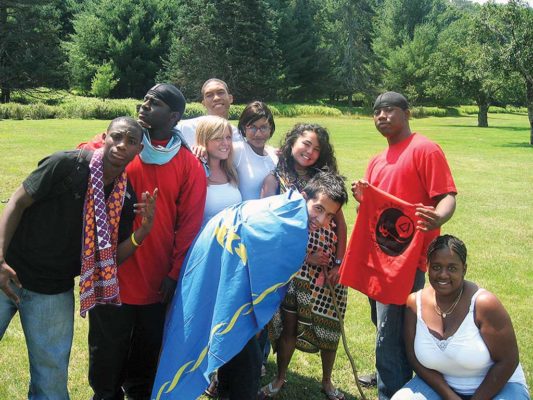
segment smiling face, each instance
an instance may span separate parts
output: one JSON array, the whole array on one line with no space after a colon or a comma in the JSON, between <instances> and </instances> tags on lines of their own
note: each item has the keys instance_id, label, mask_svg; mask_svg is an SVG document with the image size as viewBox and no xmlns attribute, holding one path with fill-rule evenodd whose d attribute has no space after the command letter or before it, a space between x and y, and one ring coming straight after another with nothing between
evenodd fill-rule
<instances>
[{"instance_id":1,"label":"smiling face","mask_svg":"<svg viewBox=\"0 0 533 400\"><path fill-rule=\"evenodd\" d=\"M302 194L307 201L308 221L308 227L310 231L314 231L329 225L342 205L332 200L330 197L323 193L317 193L315 197L309 199L306 193L304 191Z\"/></svg>"},{"instance_id":2,"label":"smiling face","mask_svg":"<svg viewBox=\"0 0 533 400\"><path fill-rule=\"evenodd\" d=\"M124 119L120 119L116 122L113 122L108 128L107 132L104 134L103 159L105 164L108 163L117 168L125 168L128 163L142 150L142 131L139 125L135 121L129 122Z\"/></svg>"},{"instance_id":3,"label":"smiling face","mask_svg":"<svg viewBox=\"0 0 533 400\"><path fill-rule=\"evenodd\" d=\"M312 131L306 130L297 138L292 147L291 153L295 163L295 168L298 170L305 170L315 164L320 156L320 144L316 133Z\"/></svg>"},{"instance_id":4,"label":"smiling face","mask_svg":"<svg viewBox=\"0 0 533 400\"><path fill-rule=\"evenodd\" d=\"M226 127L222 134L218 135L207 141L206 150L208 154L209 159L216 160L225 160L229 158L231 154L232 150L232 133L229 127Z\"/></svg>"},{"instance_id":5,"label":"smiling face","mask_svg":"<svg viewBox=\"0 0 533 400\"><path fill-rule=\"evenodd\" d=\"M206 108L209 115L215 115L227 119L230 107L233 102L233 96L229 94L226 86L222 83L216 80L213 80L203 87L203 98L202 103Z\"/></svg>"},{"instance_id":6,"label":"smiling face","mask_svg":"<svg viewBox=\"0 0 533 400\"><path fill-rule=\"evenodd\" d=\"M452 294L460 290L463 284L466 271L466 266L457 253L448 247L445 247L432 252L428 261L428 277L431 285L437 293L444 295Z\"/></svg>"}]
</instances>

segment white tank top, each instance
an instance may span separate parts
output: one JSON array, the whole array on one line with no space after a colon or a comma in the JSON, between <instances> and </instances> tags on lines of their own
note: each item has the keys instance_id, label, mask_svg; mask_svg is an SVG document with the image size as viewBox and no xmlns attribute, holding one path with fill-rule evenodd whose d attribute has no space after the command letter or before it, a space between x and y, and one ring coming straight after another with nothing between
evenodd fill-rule
<instances>
[{"instance_id":1,"label":"white tank top","mask_svg":"<svg viewBox=\"0 0 533 400\"><path fill-rule=\"evenodd\" d=\"M259 199L261 190L265 177L276 168L278 158L275 154L274 149L269 146L265 146L265 155L262 156L255 153L251 146L246 142L233 143L234 156L233 160L239 177L239 188L241 192L243 200Z\"/></svg>"},{"instance_id":2,"label":"white tank top","mask_svg":"<svg viewBox=\"0 0 533 400\"><path fill-rule=\"evenodd\" d=\"M237 187L230 183L223 184L211 184L207 186L207 191L203 222L202 226L204 226L212 217L225 208L238 203L242 201L241 193Z\"/></svg>"},{"instance_id":3,"label":"white tank top","mask_svg":"<svg viewBox=\"0 0 533 400\"><path fill-rule=\"evenodd\" d=\"M421 290L416 293L417 320L414 349L417 360L426 368L435 370L443 374L444 379L453 390L460 394L467 395L472 395L482 382L488 371L493 364L489 351L481 336L474 319L475 301L482 289L478 289L472 298L468 313L455 333L445 340L441 340L432 335L422 318L421 297ZM520 363L508 381L527 385L524 374Z\"/></svg>"}]
</instances>

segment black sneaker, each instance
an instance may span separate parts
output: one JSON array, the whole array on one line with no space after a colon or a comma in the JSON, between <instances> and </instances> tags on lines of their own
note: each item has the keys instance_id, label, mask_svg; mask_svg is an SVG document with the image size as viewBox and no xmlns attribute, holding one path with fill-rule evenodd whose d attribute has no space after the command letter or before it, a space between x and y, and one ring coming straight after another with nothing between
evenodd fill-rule
<instances>
[{"instance_id":1,"label":"black sneaker","mask_svg":"<svg viewBox=\"0 0 533 400\"><path fill-rule=\"evenodd\" d=\"M359 383L363 386L366 387L376 387L377 385L377 376L375 372L370 374L364 375L360 375L358 378Z\"/></svg>"}]
</instances>

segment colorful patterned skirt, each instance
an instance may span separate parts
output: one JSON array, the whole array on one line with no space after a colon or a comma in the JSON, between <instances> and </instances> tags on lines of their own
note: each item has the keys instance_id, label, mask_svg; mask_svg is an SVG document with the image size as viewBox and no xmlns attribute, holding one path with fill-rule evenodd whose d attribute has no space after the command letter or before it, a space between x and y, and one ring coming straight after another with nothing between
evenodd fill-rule
<instances>
[{"instance_id":1,"label":"colorful patterned skirt","mask_svg":"<svg viewBox=\"0 0 533 400\"><path fill-rule=\"evenodd\" d=\"M304 263L296 275L289 284L287 294L281 306L284 311L297 314L297 336L296 349L307 352L318 352L319 350L336 351L341 334L340 323L334 307L330 291L327 287L320 284L322 267L310 264ZM323 228L310 233L308 243L308 254L321 249L329 254L329 270L335 266L337 236L331 228ZM275 352L276 345L283 329L281 313L278 311L268 325L269 337ZM334 289L338 306L343 317L346 311L347 299L347 287L337 284Z\"/></svg>"}]
</instances>

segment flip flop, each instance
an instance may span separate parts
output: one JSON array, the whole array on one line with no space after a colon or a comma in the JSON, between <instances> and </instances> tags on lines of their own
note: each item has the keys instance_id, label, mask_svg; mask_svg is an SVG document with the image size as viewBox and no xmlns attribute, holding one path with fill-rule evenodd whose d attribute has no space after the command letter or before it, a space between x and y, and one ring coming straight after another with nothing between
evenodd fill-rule
<instances>
[{"instance_id":1,"label":"flip flop","mask_svg":"<svg viewBox=\"0 0 533 400\"><path fill-rule=\"evenodd\" d=\"M210 398L217 398L218 396L218 382L216 374L214 374L211 378L209 386L204 390L204 394Z\"/></svg>"},{"instance_id":2,"label":"flip flop","mask_svg":"<svg viewBox=\"0 0 533 400\"><path fill-rule=\"evenodd\" d=\"M258 400L260 400L272 398L276 397L284 386L286 382L287 381L283 381L283 384L278 388L277 389L273 387L272 382L271 382L267 385L261 388L258 394Z\"/></svg>"},{"instance_id":3,"label":"flip flop","mask_svg":"<svg viewBox=\"0 0 533 400\"><path fill-rule=\"evenodd\" d=\"M344 394L337 389L339 388L334 388L334 389L330 391L326 391L323 387L321 390L321 391L328 399L329 400L344 400L345 398Z\"/></svg>"}]
</instances>

